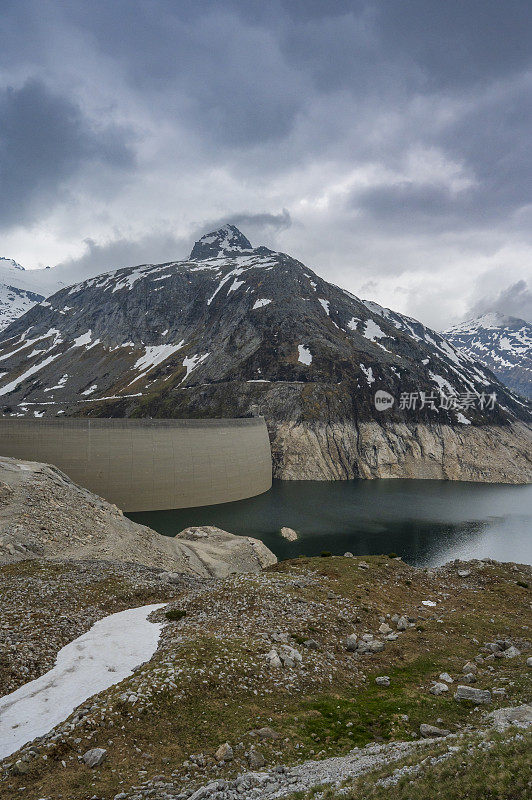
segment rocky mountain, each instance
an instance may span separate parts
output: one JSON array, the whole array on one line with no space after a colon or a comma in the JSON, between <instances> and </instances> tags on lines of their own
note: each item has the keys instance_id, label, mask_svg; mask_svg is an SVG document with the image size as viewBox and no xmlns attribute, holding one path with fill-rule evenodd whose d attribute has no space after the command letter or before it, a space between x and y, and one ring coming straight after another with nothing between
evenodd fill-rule
<instances>
[{"instance_id":1,"label":"rocky mountain","mask_svg":"<svg viewBox=\"0 0 532 800\"><path fill-rule=\"evenodd\" d=\"M140 265L107 273L61 290L11 324L0 336L0 394L5 414L182 417L238 416L261 412L268 422L277 477L291 478L332 478L390 476L448 477L475 480L523 481L530 475L529 436L530 407L502 385L490 371L456 349L442 337L416 321L364 301L327 282L296 259L264 247L254 248L236 227L228 225L199 239L187 261ZM494 464L493 448L501 452Z\"/></svg>"},{"instance_id":2,"label":"rocky mountain","mask_svg":"<svg viewBox=\"0 0 532 800\"><path fill-rule=\"evenodd\" d=\"M524 320L496 313L489 313L482 316L457 325L448 330L444 335L455 347L491 369L500 380L514 391L532 400L532 325Z\"/></svg>"}]
</instances>

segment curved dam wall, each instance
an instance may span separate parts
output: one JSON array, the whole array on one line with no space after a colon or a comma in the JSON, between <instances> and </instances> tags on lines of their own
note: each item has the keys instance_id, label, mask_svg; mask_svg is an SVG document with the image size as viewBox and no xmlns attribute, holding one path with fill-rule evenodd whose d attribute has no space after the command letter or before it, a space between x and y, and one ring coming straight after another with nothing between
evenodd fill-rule
<instances>
[{"instance_id":1,"label":"curved dam wall","mask_svg":"<svg viewBox=\"0 0 532 800\"><path fill-rule=\"evenodd\" d=\"M263 418L187 420L107 419L22 419L0 418L0 455L49 463L58 467L77 483L101 496L127 512L181 508L221 503L251 497L269 490L272 482L272 464L268 432Z\"/></svg>"}]
</instances>

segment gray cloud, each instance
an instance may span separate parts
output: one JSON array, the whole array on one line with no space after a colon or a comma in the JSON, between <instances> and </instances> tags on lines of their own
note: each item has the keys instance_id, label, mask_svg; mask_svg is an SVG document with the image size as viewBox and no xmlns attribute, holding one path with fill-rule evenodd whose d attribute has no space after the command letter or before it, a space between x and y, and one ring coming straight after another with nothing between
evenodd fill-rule
<instances>
[{"instance_id":1,"label":"gray cloud","mask_svg":"<svg viewBox=\"0 0 532 800\"><path fill-rule=\"evenodd\" d=\"M280 214L244 212L208 221L199 226L193 235L180 237L169 231L156 231L135 239L119 236L109 241L98 242L90 238L84 240L85 251L81 256L63 261L55 267L59 279L66 283L76 282L103 272L145 263L160 263L187 258L195 241L206 232L213 230L228 222L240 226L253 237L257 237L255 244L263 244L262 236L290 228L291 220L288 210L284 209Z\"/></svg>"},{"instance_id":2,"label":"gray cloud","mask_svg":"<svg viewBox=\"0 0 532 800\"><path fill-rule=\"evenodd\" d=\"M132 166L132 155L124 139L124 131L112 126L97 129L85 118L77 105L69 100L51 92L39 81L32 79L19 88L6 88L0 94L0 186L0 224L6 226L31 221L50 201L55 203L65 190L65 182L74 175L85 165L104 165L121 171Z\"/></svg>"},{"instance_id":3,"label":"gray cloud","mask_svg":"<svg viewBox=\"0 0 532 800\"><path fill-rule=\"evenodd\" d=\"M471 310L470 317L478 316L488 312L497 312L502 314L519 318L532 323L532 293L525 280L520 280L515 283L502 290L496 297L485 297L476 302Z\"/></svg>"},{"instance_id":4,"label":"gray cloud","mask_svg":"<svg viewBox=\"0 0 532 800\"><path fill-rule=\"evenodd\" d=\"M60 263L56 267L59 279L68 284L105 272L114 270L124 267L148 263L163 263L184 258L190 248L190 239L177 237L167 232L155 232L135 240L130 240L124 237L119 237L107 242L99 243L89 238L84 240L85 252L78 258L73 258Z\"/></svg>"},{"instance_id":5,"label":"gray cloud","mask_svg":"<svg viewBox=\"0 0 532 800\"><path fill-rule=\"evenodd\" d=\"M493 297L528 274L532 245L529 223L532 168L529 153L532 123L532 12L528 0L400 0L219 0L150 0L96 0L43 5L39 0L6 0L2 5L3 46L0 54L5 80L20 88L21 76L31 77L27 86L0 94L0 223L17 259L26 263L70 262L79 271L183 257L195 236L226 221L239 225L251 240L290 252L338 284L356 291L371 279L377 300L409 310L443 326L461 316L488 272ZM446 294L436 315L435 297ZM504 274L495 272L498 262L507 265ZM82 257L72 257L84 240ZM395 289L411 280L404 293Z\"/></svg>"}]
</instances>

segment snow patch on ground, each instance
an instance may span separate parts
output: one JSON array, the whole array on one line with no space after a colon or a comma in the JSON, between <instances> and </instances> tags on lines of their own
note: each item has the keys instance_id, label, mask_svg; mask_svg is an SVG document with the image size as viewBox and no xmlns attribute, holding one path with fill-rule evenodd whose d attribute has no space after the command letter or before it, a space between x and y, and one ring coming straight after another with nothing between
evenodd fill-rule
<instances>
[{"instance_id":1,"label":"snow patch on ground","mask_svg":"<svg viewBox=\"0 0 532 800\"><path fill-rule=\"evenodd\" d=\"M49 392L55 390L55 389L59 389L64 387L68 379L68 374L64 374L58 381L56 385L44 389L45 392Z\"/></svg>"},{"instance_id":2,"label":"snow patch on ground","mask_svg":"<svg viewBox=\"0 0 532 800\"><path fill-rule=\"evenodd\" d=\"M12 391L25 380L32 375L39 371L59 357L60 353L45 359L41 362L32 366L26 372L19 376L17 378L0 389L0 395L5 395Z\"/></svg>"},{"instance_id":3,"label":"snow patch on ground","mask_svg":"<svg viewBox=\"0 0 532 800\"><path fill-rule=\"evenodd\" d=\"M187 369L186 374L181 383L186 379L192 370L202 362L208 358L209 354L208 352L202 355L196 354L190 357L186 357L183 361L183 366Z\"/></svg>"},{"instance_id":4,"label":"snow patch on ground","mask_svg":"<svg viewBox=\"0 0 532 800\"><path fill-rule=\"evenodd\" d=\"M95 623L90 630L67 645L59 651L54 668L39 678L24 685L14 692L0 699L0 758L5 758L36 737L44 735L66 719L76 707L92 696L119 682L131 674L136 667L150 659L157 647L162 624L148 622L148 615L166 604L153 604L113 614Z\"/></svg>"},{"instance_id":5,"label":"snow patch on ground","mask_svg":"<svg viewBox=\"0 0 532 800\"><path fill-rule=\"evenodd\" d=\"M435 382L443 393L446 394L455 395L456 393L454 387L445 379L439 375L429 371L429 374L433 382Z\"/></svg>"},{"instance_id":6,"label":"snow patch on ground","mask_svg":"<svg viewBox=\"0 0 532 800\"><path fill-rule=\"evenodd\" d=\"M319 303L321 304L325 311L327 315L330 315L329 304L330 306L329 301L319 298Z\"/></svg>"},{"instance_id":7,"label":"snow patch on ground","mask_svg":"<svg viewBox=\"0 0 532 800\"><path fill-rule=\"evenodd\" d=\"M74 340L72 347L78 347L85 346L91 343L92 337L92 333L90 328L86 333L81 335Z\"/></svg>"}]
</instances>

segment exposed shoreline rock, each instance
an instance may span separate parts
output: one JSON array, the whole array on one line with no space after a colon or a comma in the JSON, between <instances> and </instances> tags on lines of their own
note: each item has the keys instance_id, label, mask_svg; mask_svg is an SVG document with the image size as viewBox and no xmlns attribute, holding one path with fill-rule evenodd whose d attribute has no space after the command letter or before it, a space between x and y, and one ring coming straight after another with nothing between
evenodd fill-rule
<instances>
[{"instance_id":1,"label":"exposed shoreline rock","mask_svg":"<svg viewBox=\"0 0 532 800\"><path fill-rule=\"evenodd\" d=\"M0 565L30 558L99 559L141 564L196 577L225 577L231 573L256 572L277 562L277 558L263 543L251 537L238 536L213 527L189 528L172 538L163 536L145 526L132 522L115 506L74 483L57 468L44 464L0 457Z\"/></svg>"},{"instance_id":2,"label":"exposed shoreline rock","mask_svg":"<svg viewBox=\"0 0 532 800\"><path fill-rule=\"evenodd\" d=\"M281 422L270 427L275 477L285 480L327 480L389 478L435 479L517 484L525 484L532 481L532 428L524 423L516 423L511 426L460 426L395 423L355 422Z\"/></svg>"},{"instance_id":3,"label":"exposed shoreline rock","mask_svg":"<svg viewBox=\"0 0 532 800\"><path fill-rule=\"evenodd\" d=\"M281 536L288 541L296 541L298 538L298 533L294 529L284 526L281 529Z\"/></svg>"}]
</instances>

